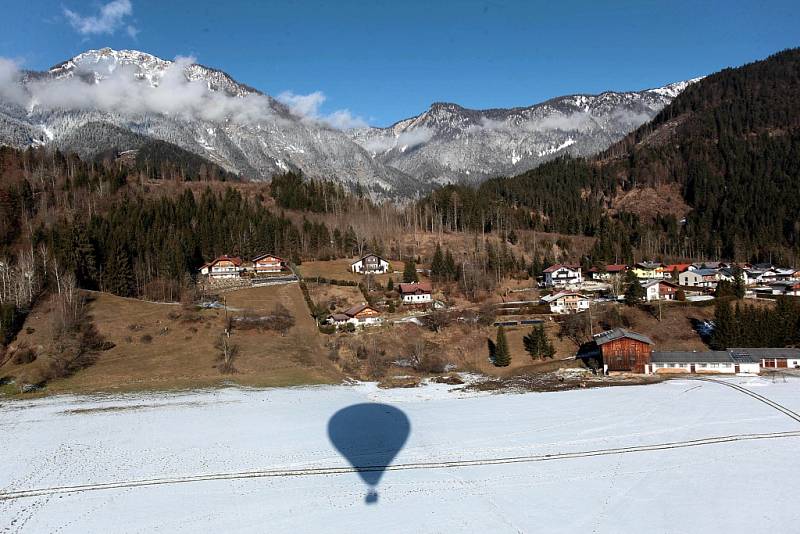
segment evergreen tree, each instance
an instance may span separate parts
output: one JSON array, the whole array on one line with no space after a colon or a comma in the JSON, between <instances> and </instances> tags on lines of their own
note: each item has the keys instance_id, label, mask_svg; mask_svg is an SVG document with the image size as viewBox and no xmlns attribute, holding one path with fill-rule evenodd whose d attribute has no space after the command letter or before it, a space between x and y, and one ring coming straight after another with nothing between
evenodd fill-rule
<instances>
[{"instance_id":1,"label":"evergreen tree","mask_svg":"<svg viewBox=\"0 0 800 534\"><path fill-rule=\"evenodd\" d=\"M743 299L746 292L746 288L742 271L742 269L738 267L734 267L734 273L733 292L737 299Z\"/></svg>"},{"instance_id":2,"label":"evergreen tree","mask_svg":"<svg viewBox=\"0 0 800 534\"><path fill-rule=\"evenodd\" d=\"M724 350L731 346L735 346L737 340L735 318L731 310L730 304L728 300L719 300L716 305L714 317L714 328L711 339L710 346L716 350Z\"/></svg>"},{"instance_id":3,"label":"evergreen tree","mask_svg":"<svg viewBox=\"0 0 800 534\"><path fill-rule=\"evenodd\" d=\"M532 329L530 333L522 338L525 349L533 359L537 359L552 358L555 353L555 348L548 338L543 323Z\"/></svg>"},{"instance_id":4,"label":"evergreen tree","mask_svg":"<svg viewBox=\"0 0 800 534\"><path fill-rule=\"evenodd\" d=\"M394 288L394 284L393 279L391 276L388 280L387 285L387 287L386 285L388 291L392 291Z\"/></svg>"},{"instance_id":5,"label":"evergreen tree","mask_svg":"<svg viewBox=\"0 0 800 534\"><path fill-rule=\"evenodd\" d=\"M498 328L495 349L494 365L498 367L505 367L510 364L511 358L503 325Z\"/></svg>"},{"instance_id":6,"label":"evergreen tree","mask_svg":"<svg viewBox=\"0 0 800 534\"><path fill-rule=\"evenodd\" d=\"M403 283L409 283L418 282L418 278L416 270L416 265L414 261L410 259L406 261L404 265L403 278Z\"/></svg>"},{"instance_id":7,"label":"evergreen tree","mask_svg":"<svg viewBox=\"0 0 800 534\"><path fill-rule=\"evenodd\" d=\"M437 242L431 265L431 276L436 280L442 280L446 275L446 268L444 256L440 246Z\"/></svg>"},{"instance_id":8,"label":"evergreen tree","mask_svg":"<svg viewBox=\"0 0 800 534\"><path fill-rule=\"evenodd\" d=\"M454 258L450 250L448 249L445 255L444 263L445 265L445 270L447 279L452 280L456 279L458 276L458 271L455 262Z\"/></svg>"},{"instance_id":9,"label":"evergreen tree","mask_svg":"<svg viewBox=\"0 0 800 534\"><path fill-rule=\"evenodd\" d=\"M109 257L104 270L104 289L114 294L125 297L130 296L133 292L134 286L133 277L130 266L130 261L127 253L122 245L118 244Z\"/></svg>"},{"instance_id":10,"label":"evergreen tree","mask_svg":"<svg viewBox=\"0 0 800 534\"><path fill-rule=\"evenodd\" d=\"M630 306L636 305L642 301L645 295L644 289L633 271L627 271L625 279L626 285L624 296L625 303Z\"/></svg>"}]
</instances>

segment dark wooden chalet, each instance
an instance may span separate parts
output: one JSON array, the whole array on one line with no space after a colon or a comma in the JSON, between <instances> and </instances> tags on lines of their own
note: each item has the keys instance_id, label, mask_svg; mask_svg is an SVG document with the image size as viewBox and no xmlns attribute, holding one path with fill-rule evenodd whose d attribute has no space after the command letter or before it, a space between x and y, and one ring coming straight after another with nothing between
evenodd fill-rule
<instances>
[{"instance_id":1,"label":"dark wooden chalet","mask_svg":"<svg viewBox=\"0 0 800 534\"><path fill-rule=\"evenodd\" d=\"M654 342L647 336L621 328L611 330L594 335L593 344L597 346L597 352L602 358L604 372L623 372L644 373L646 365L650 364Z\"/></svg>"}]
</instances>

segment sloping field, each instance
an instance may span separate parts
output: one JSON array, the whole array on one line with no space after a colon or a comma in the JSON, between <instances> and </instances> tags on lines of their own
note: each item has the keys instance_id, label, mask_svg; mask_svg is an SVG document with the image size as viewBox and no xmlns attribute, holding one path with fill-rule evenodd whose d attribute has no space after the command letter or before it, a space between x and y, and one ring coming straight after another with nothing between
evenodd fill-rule
<instances>
[{"instance_id":1,"label":"sloping field","mask_svg":"<svg viewBox=\"0 0 800 534\"><path fill-rule=\"evenodd\" d=\"M408 390L380 390L371 384L259 390L228 389L185 393L93 397L53 397L31 401L6 402L0 408L0 446L4 452L0 481L0 528L12 532L197 532L201 531L338 532L727 532L794 532L799 515L794 504L800 440L800 378L775 383L761 378L737 379L740 389L709 381L674 380L655 385L549 393L486 395L450 392L443 384ZM343 408L379 402L408 418L411 434L377 484L377 503L365 504L368 487L328 440L327 428L332 415ZM386 441L360 454L384 453ZM396 425L375 431L392 433Z\"/></svg>"},{"instance_id":2,"label":"sloping field","mask_svg":"<svg viewBox=\"0 0 800 534\"><path fill-rule=\"evenodd\" d=\"M47 389L52 392L65 391L77 392L187 388L218 384L228 381L249 385L292 385L338 381L338 376L323 354L319 332L309 314L297 283L237 290L224 294L230 316L252 311L256 315L268 314L279 303L288 308L296 323L284 336L277 332L256 330L242 331L234 329L231 342L239 347L234 363L237 373L222 375L217 368L220 351L214 346L225 329L225 309L187 310L176 304L154 303L118 297L104 293L93 293L89 313L99 333L115 345L112 349L98 353L96 363L65 378L50 382ZM30 335L24 328L15 343L36 347L46 346L49 340L50 310L42 306L29 319L25 327L33 329ZM13 376L24 376L47 362L43 356L32 363L21 366L4 368L3 372Z\"/></svg>"}]
</instances>

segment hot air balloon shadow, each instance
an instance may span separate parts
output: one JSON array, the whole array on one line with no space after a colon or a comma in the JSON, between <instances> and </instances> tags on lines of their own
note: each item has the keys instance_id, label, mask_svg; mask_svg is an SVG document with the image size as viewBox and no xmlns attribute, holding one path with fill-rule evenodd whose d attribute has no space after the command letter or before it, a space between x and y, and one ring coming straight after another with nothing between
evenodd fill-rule
<instances>
[{"instance_id":1,"label":"hot air balloon shadow","mask_svg":"<svg viewBox=\"0 0 800 534\"><path fill-rule=\"evenodd\" d=\"M356 470L362 479L370 487L364 501L368 504L375 504L378 499L377 486L381 479L385 470L403 447L410 433L410 422L404 412L392 406L378 403L363 403L344 408L335 413L328 422L328 435L331 442Z\"/></svg>"}]
</instances>

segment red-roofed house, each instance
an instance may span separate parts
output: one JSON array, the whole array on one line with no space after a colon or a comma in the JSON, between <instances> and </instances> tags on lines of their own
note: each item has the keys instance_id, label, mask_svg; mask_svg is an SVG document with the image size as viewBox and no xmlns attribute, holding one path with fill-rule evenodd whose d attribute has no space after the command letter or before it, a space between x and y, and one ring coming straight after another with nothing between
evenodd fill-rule
<instances>
[{"instance_id":1,"label":"red-roofed house","mask_svg":"<svg viewBox=\"0 0 800 534\"><path fill-rule=\"evenodd\" d=\"M678 274L686 272L695 270L696 268L694 265L686 263L680 263L676 264L668 264L663 267L663 278L671 278L673 273L677 270Z\"/></svg>"},{"instance_id":2,"label":"red-roofed house","mask_svg":"<svg viewBox=\"0 0 800 534\"><path fill-rule=\"evenodd\" d=\"M233 256L222 255L210 262L203 265L200 269L201 274L206 275L213 279L217 279L236 278L240 277L243 270L242 262L241 258Z\"/></svg>"},{"instance_id":3,"label":"red-roofed house","mask_svg":"<svg viewBox=\"0 0 800 534\"><path fill-rule=\"evenodd\" d=\"M277 256L270 254L263 254L253 258L253 269L257 274L281 272L284 268L286 264L285 260Z\"/></svg>"}]
</instances>

